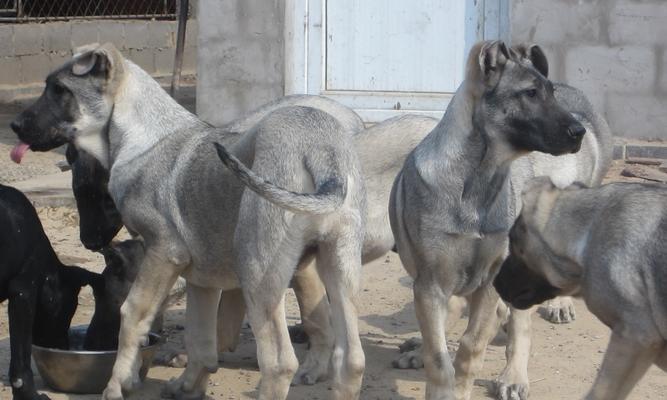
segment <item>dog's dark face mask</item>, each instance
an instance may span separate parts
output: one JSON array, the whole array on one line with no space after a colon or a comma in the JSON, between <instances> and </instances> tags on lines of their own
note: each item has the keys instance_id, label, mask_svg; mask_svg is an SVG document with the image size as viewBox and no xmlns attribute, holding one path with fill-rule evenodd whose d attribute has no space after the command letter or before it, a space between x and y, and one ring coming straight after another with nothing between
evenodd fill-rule
<instances>
[{"instance_id":1,"label":"dog's dark face mask","mask_svg":"<svg viewBox=\"0 0 667 400\"><path fill-rule=\"evenodd\" d=\"M514 51L510 51L501 43L494 46L487 46L486 52L491 54L481 56L480 63L485 81L485 88L480 99L476 119L483 122L488 129L501 137L519 152L536 151L557 155L578 152L586 129L573 116L559 105L555 98L553 84L546 78L548 71L548 63L541 49L533 45L522 58Z\"/></svg>"},{"instance_id":2,"label":"dog's dark face mask","mask_svg":"<svg viewBox=\"0 0 667 400\"><path fill-rule=\"evenodd\" d=\"M517 309L527 309L559 295L559 290L551 285L546 279L532 271L521 259L511 252L502 265L498 274L494 280L494 286L503 300L508 302Z\"/></svg>"},{"instance_id":3,"label":"dog's dark face mask","mask_svg":"<svg viewBox=\"0 0 667 400\"><path fill-rule=\"evenodd\" d=\"M72 138L75 123L80 116L78 101L70 89L60 82L57 74L47 77L45 90L35 103L19 114L10 125L19 138L20 142L12 152L12 158L15 162L19 163L28 147L34 151L47 151L62 145Z\"/></svg>"},{"instance_id":4,"label":"dog's dark face mask","mask_svg":"<svg viewBox=\"0 0 667 400\"><path fill-rule=\"evenodd\" d=\"M47 151L68 143L85 143L87 148L94 149L96 158L106 160L108 156L108 141L105 137L106 128L113 110L113 100L123 72L123 58L113 45L108 44L103 46L94 46L84 50L47 77L45 89L37 101L22 112L10 123L11 127L18 137L19 142L11 152L11 157L15 162L19 163L27 150L40 151Z\"/></svg>"},{"instance_id":5,"label":"dog's dark face mask","mask_svg":"<svg viewBox=\"0 0 667 400\"><path fill-rule=\"evenodd\" d=\"M524 260L526 255L524 247L530 235L522 216L518 217L509 233L510 243L510 254L501 266L498 274L494 280L494 286L503 300L508 302L518 309L526 309L560 295L561 290L551 285L546 278L529 267Z\"/></svg>"},{"instance_id":6,"label":"dog's dark face mask","mask_svg":"<svg viewBox=\"0 0 667 400\"><path fill-rule=\"evenodd\" d=\"M88 250L97 251L108 245L122 227L122 219L108 191L109 172L95 158L84 151L77 150L72 144L67 147L67 161L72 167L72 186L79 214L80 240Z\"/></svg>"}]
</instances>

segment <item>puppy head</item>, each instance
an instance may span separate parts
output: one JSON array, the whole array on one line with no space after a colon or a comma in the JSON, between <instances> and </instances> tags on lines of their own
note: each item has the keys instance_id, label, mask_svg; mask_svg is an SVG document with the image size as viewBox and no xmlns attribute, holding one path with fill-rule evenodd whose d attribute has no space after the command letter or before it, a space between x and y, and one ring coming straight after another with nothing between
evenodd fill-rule
<instances>
[{"instance_id":1,"label":"puppy head","mask_svg":"<svg viewBox=\"0 0 667 400\"><path fill-rule=\"evenodd\" d=\"M82 287L88 285L96 288L104 284L101 275L76 266L59 266L55 274L47 275L42 286L39 301L39 314L35 322L37 329L33 329L34 335L33 340L35 344L46 347L65 349L69 348L68 333L71 322L78 306L78 296Z\"/></svg>"},{"instance_id":2,"label":"puppy head","mask_svg":"<svg viewBox=\"0 0 667 400\"><path fill-rule=\"evenodd\" d=\"M559 223L557 218L553 218L554 207L562 191L556 187L549 178L543 177L531 180L527 185L522 197L523 199L522 211L510 231L510 254L503 264L493 284L502 297L518 308L527 308L559 295L573 294L578 290L580 278L580 268L564 255L559 253L559 249L554 248L546 237L550 224ZM581 186L577 184L565 190L572 190Z\"/></svg>"},{"instance_id":3,"label":"puppy head","mask_svg":"<svg viewBox=\"0 0 667 400\"><path fill-rule=\"evenodd\" d=\"M76 143L92 152L98 159L105 160L109 158L104 131L113 109L115 96L121 85L125 73L124 58L112 44L108 43L101 46L96 44L77 49L73 58L47 76L45 89L39 99L16 117L11 126L20 141L11 154L14 161L18 163L29 148L35 151L47 151L69 142Z\"/></svg>"},{"instance_id":4,"label":"puppy head","mask_svg":"<svg viewBox=\"0 0 667 400\"><path fill-rule=\"evenodd\" d=\"M574 117L560 106L555 99L553 86L546 76L548 72L548 62L541 49L534 45L522 48L521 52L509 50L502 41L487 41L478 43L472 48L467 62L465 83L467 91L475 101L473 123L487 134L492 141L509 144L510 149L518 156L526 152L537 151L558 155L579 151L585 129Z\"/></svg>"}]
</instances>

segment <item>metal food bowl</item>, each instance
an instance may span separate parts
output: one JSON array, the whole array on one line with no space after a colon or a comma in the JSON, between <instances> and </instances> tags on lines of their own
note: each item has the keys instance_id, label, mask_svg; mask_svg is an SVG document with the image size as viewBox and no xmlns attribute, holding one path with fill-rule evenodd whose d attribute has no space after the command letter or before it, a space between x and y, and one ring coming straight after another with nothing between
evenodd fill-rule
<instances>
[{"instance_id":1,"label":"metal food bowl","mask_svg":"<svg viewBox=\"0 0 667 400\"><path fill-rule=\"evenodd\" d=\"M86 332L87 325L70 327L69 337L71 350L63 350L40 347L36 345L32 345L32 355L38 370L46 385L57 391L70 393L85 394L95 394L103 392L112 374L113 365L116 358L117 351L88 351L82 350ZM138 374L143 382L146 376L161 340L160 335L149 333L149 343L140 350L142 365Z\"/></svg>"}]
</instances>

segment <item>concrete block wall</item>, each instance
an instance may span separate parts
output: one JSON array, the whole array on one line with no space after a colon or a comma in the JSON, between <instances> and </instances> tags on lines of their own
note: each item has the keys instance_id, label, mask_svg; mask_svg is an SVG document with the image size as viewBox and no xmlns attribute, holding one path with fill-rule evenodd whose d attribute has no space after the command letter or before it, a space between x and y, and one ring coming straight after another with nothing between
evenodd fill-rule
<instances>
[{"instance_id":1,"label":"concrete block wall","mask_svg":"<svg viewBox=\"0 0 667 400\"><path fill-rule=\"evenodd\" d=\"M215 125L222 125L284 94L283 47L284 0L199 0L198 13L199 27L197 89L197 113L203 120Z\"/></svg>"},{"instance_id":2,"label":"concrete block wall","mask_svg":"<svg viewBox=\"0 0 667 400\"><path fill-rule=\"evenodd\" d=\"M14 24L0 24L0 90L11 91L23 87L37 87L41 85L48 72L59 66L71 57L73 49L82 45L95 42L110 42L117 46L123 54L154 76L168 76L172 74L175 51L177 26L177 21L119 20L104 20L82 21L73 20L68 22L61 22ZM194 75L196 71L196 51L198 28L197 19L189 19L187 26L183 70L183 75Z\"/></svg>"},{"instance_id":3,"label":"concrete block wall","mask_svg":"<svg viewBox=\"0 0 667 400\"><path fill-rule=\"evenodd\" d=\"M595 107L605 115L614 134L628 139L667 139L667 1L661 0L511 0L511 39L513 43L532 42L541 45L547 53L550 63L550 75L554 80L566 82L583 90L591 100Z\"/></svg>"}]
</instances>

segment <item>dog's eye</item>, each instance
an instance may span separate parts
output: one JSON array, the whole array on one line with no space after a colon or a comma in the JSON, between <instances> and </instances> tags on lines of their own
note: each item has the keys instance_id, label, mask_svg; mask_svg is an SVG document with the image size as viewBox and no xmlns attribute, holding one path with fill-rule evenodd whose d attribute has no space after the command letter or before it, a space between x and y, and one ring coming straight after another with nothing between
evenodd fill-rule
<instances>
[{"instance_id":1,"label":"dog's eye","mask_svg":"<svg viewBox=\"0 0 667 400\"><path fill-rule=\"evenodd\" d=\"M528 97L533 98L537 95L537 90L535 89L528 89L524 91L524 95Z\"/></svg>"}]
</instances>

